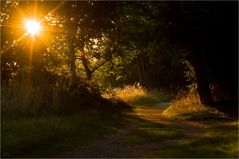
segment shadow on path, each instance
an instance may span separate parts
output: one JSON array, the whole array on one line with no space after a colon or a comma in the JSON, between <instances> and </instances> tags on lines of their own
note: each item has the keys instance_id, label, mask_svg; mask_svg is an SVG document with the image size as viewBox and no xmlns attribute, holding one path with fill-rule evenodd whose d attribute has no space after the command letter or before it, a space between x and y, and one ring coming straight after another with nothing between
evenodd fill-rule
<instances>
[{"instance_id":1,"label":"shadow on path","mask_svg":"<svg viewBox=\"0 0 239 159\"><path fill-rule=\"evenodd\" d=\"M131 157L129 158L138 157L146 157L150 155L154 151L166 146L190 142L198 138L204 134L205 130L208 126L208 124L197 122L186 121L170 119L165 117L161 114L165 108L169 107L170 102L160 103L156 105L152 106L142 107L135 107L133 113L128 114L130 117L127 124L115 133L102 139L100 139L92 143L75 149L64 153L57 157L72 157L103 158L101 157L108 158L117 158L124 157L122 158ZM125 137L128 136L137 129L140 128L142 122L147 123L159 124L172 125L176 127L181 131L182 135L181 137L158 140L145 143L137 144L132 144L125 142ZM156 131L163 131L161 129Z\"/></svg>"}]
</instances>

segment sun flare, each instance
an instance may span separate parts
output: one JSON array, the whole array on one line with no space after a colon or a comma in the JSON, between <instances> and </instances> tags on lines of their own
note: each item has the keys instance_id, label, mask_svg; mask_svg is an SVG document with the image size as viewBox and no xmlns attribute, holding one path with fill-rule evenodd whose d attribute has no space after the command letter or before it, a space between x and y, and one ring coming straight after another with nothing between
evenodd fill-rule
<instances>
[{"instance_id":1,"label":"sun flare","mask_svg":"<svg viewBox=\"0 0 239 159\"><path fill-rule=\"evenodd\" d=\"M38 21L34 19L28 19L24 21L25 28L27 32L28 33L32 36L34 36L38 34L39 34L40 30L41 32L42 27L39 21Z\"/></svg>"}]
</instances>

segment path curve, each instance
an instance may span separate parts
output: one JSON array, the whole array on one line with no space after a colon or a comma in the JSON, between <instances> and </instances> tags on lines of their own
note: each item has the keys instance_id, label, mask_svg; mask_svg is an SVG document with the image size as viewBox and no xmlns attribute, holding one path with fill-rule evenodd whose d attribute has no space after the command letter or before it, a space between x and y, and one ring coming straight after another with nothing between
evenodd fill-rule
<instances>
[{"instance_id":1,"label":"path curve","mask_svg":"<svg viewBox=\"0 0 239 159\"><path fill-rule=\"evenodd\" d=\"M153 151L169 145L174 145L178 143L190 142L202 135L203 135L207 126L201 123L197 122L193 122L171 119L170 119L162 115L163 110L171 104L168 102L163 102L165 103L160 103L153 106L137 107L134 108L134 113L131 113L131 115L136 116L140 118L150 122L157 123L172 124L179 127L183 134L183 137L178 138L174 139L166 140L166 142L156 142L133 146L120 142L121 139L128 134L140 124L134 121L129 122L126 126L115 133L102 139L97 140L92 143L70 151L66 152L57 157L76 157L81 158L79 157L90 158L126 158L131 157L129 158L145 157L149 155Z\"/></svg>"},{"instance_id":2,"label":"path curve","mask_svg":"<svg viewBox=\"0 0 239 159\"><path fill-rule=\"evenodd\" d=\"M203 134L206 127L207 129L208 125L204 123L200 122L192 121L188 121L177 119L173 119L167 118L167 117L162 115L162 113L170 104L170 102L163 102L165 103L161 103L154 105L156 106L148 107L141 107L135 108L135 113L140 117L146 120L157 123L161 123L172 124L179 127L184 135L184 138L188 140L191 139L191 140L195 137L197 137Z\"/></svg>"}]
</instances>

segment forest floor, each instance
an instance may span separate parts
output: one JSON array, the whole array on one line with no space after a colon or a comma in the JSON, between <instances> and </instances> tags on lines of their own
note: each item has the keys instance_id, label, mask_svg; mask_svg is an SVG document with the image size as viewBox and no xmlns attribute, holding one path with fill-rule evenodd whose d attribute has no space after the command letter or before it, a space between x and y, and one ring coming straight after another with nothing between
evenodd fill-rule
<instances>
[{"instance_id":1,"label":"forest floor","mask_svg":"<svg viewBox=\"0 0 239 159\"><path fill-rule=\"evenodd\" d=\"M112 134L88 144L63 153L56 157L82 157L97 158L101 157L108 158L120 158L157 157L234 157L238 157L238 120L218 120L196 121L190 121L166 118L161 114L165 108L167 108L170 103L164 102L166 103L161 103L151 106L135 106L132 113L127 114L128 117L127 122L123 127L118 129L114 134Z\"/></svg>"}]
</instances>

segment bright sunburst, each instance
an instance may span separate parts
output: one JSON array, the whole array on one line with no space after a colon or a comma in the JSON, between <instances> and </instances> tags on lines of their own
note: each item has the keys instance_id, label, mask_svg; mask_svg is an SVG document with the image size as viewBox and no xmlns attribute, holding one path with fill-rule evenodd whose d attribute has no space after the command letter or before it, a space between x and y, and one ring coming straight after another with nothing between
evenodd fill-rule
<instances>
[{"instance_id":1,"label":"bright sunburst","mask_svg":"<svg viewBox=\"0 0 239 159\"><path fill-rule=\"evenodd\" d=\"M24 21L25 28L28 34L32 35L30 36L34 36L38 34L39 34L40 30L41 32L42 27L39 21L38 21L34 19L28 19Z\"/></svg>"}]
</instances>

